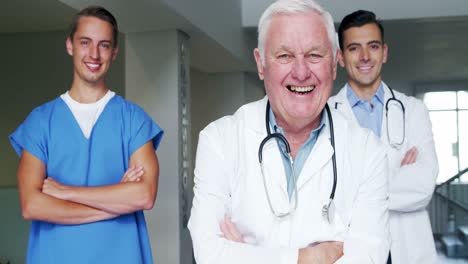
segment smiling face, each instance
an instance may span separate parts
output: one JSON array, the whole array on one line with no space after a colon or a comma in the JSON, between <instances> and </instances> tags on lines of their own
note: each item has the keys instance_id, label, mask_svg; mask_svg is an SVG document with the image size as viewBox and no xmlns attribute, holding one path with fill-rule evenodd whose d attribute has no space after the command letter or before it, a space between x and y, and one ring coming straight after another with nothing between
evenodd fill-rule
<instances>
[{"instance_id":1,"label":"smiling face","mask_svg":"<svg viewBox=\"0 0 468 264\"><path fill-rule=\"evenodd\" d=\"M79 20L77 29L72 39L68 38L66 44L69 55L73 56L74 70L74 83L80 83L89 86L104 86L104 80L111 63L115 58L117 54L117 48L113 48L113 33L111 24L98 18L90 16L82 16Z\"/></svg>"},{"instance_id":2,"label":"smiling face","mask_svg":"<svg viewBox=\"0 0 468 264\"><path fill-rule=\"evenodd\" d=\"M382 65L387 62L387 54L388 50L387 45L383 43L380 31L378 27L375 23L371 23L358 27L352 27L343 32L343 44L342 57L340 60L340 65L346 68L348 78L348 82L353 89L362 90L369 90L375 93L380 85Z\"/></svg>"},{"instance_id":3,"label":"smiling face","mask_svg":"<svg viewBox=\"0 0 468 264\"><path fill-rule=\"evenodd\" d=\"M322 17L314 11L304 13L292 14L277 14L272 17L265 40L265 63L262 63L259 50L255 49L254 53L260 78L264 81L266 92L279 126L297 129L314 129L320 124L320 115L331 93L336 73L336 63L333 57L331 43Z\"/></svg>"}]
</instances>

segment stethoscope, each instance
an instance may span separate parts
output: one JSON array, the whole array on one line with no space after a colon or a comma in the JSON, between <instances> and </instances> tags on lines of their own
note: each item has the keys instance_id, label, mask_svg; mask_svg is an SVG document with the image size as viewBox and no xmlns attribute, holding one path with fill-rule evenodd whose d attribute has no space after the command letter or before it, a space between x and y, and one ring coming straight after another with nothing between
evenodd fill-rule
<instances>
[{"instance_id":1,"label":"stethoscope","mask_svg":"<svg viewBox=\"0 0 468 264\"><path fill-rule=\"evenodd\" d=\"M401 147L404 141L405 137L405 123L406 125L405 118L405 108L403 104L400 100L396 98L394 92L392 88L388 86L389 89L392 95L392 97L387 100L385 105L386 113L386 120L387 138L390 145L392 147L397 149ZM390 136L389 127L389 107L391 102L395 102L401 108L403 124L402 129L402 136L401 140L392 142L392 140Z\"/></svg>"},{"instance_id":2,"label":"stethoscope","mask_svg":"<svg viewBox=\"0 0 468 264\"><path fill-rule=\"evenodd\" d=\"M270 106L269 101L267 101L265 118L267 135L262 141L259 147L258 154L260 164L264 187L270 209L273 215L279 218L282 218L291 214L297 209L298 197L297 185L293 159L290 153L290 146L286 138L281 133L271 133L270 126L270 120L269 116L270 110ZM289 202L289 208L287 212L279 212L275 211L272 204L265 177L262 153L264 145L271 139L276 139L284 144L288 157L291 168L293 184L294 186L293 193L294 191L294 203ZM336 155L334 137L333 122L330 110L327 103L325 106L329 122L329 128L331 144L333 148L333 153L332 160L334 181L333 182L333 186L329 197L329 201L322 208L322 215L330 224L333 220L334 212L334 202L333 204L337 182Z\"/></svg>"},{"instance_id":3,"label":"stethoscope","mask_svg":"<svg viewBox=\"0 0 468 264\"><path fill-rule=\"evenodd\" d=\"M390 146L396 149L400 148L404 142L405 136L405 126L406 122L405 117L405 108L403 104L400 100L396 98L393 89L389 86L387 86L391 93L392 97L388 99L387 100L385 104L386 117L386 121L387 139L389 143ZM389 107L392 102L393 103L398 106L401 110L402 115L401 117L403 125L402 126L402 132L401 134L402 136L400 140L394 140L392 139L391 134L389 130L389 115L390 109L394 109ZM338 110L338 106L339 102L335 102L335 109Z\"/></svg>"}]
</instances>

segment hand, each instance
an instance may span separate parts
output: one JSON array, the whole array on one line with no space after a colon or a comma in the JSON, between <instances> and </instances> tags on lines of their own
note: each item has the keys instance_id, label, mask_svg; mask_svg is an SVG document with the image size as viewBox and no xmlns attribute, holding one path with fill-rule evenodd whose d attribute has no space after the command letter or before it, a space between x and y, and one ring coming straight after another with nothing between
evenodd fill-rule
<instances>
[{"instance_id":1,"label":"hand","mask_svg":"<svg viewBox=\"0 0 468 264\"><path fill-rule=\"evenodd\" d=\"M49 177L45 179L44 179L42 187L42 192L49 195L59 199L66 200L67 200L68 188L67 186L60 183L54 179L50 177Z\"/></svg>"},{"instance_id":2,"label":"hand","mask_svg":"<svg viewBox=\"0 0 468 264\"><path fill-rule=\"evenodd\" d=\"M343 243L336 241L328 241L326 242L322 242L315 245L300 249L299 252L298 264L328 264L335 263L343 254Z\"/></svg>"},{"instance_id":3,"label":"hand","mask_svg":"<svg viewBox=\"0 0 468 264\"><path fill-rule=\"evenodd\" d=\"M226 218L220 223L220 228L223 234L224 238L226 238L226 239L234 242L245 243L242 235L232 221L228 217L224 217Z\"/></svg>"},{"instance_id":4,"label":"hand","mask_svg":"<svg viewBox=\"0 0 468 264\"><path fill-rule=\"evenodd\" d=\"M137 182L141 181L141 177L144 173L143 167L141 166L133 166L129 167L123 176L121 180L121 183L130 182Z\"/></svg>"},{"instance_id":5,"label":"hand","mask_svg":"<svg viewBox=\"0 0 468 264\"><path fill-rule=\"evenodd\" d=\"M401 167L415 163L418 155L418 151L416 147L413 147L407 151L404 157L401 161L400 166Z\"/></svg>"}]
</instances>

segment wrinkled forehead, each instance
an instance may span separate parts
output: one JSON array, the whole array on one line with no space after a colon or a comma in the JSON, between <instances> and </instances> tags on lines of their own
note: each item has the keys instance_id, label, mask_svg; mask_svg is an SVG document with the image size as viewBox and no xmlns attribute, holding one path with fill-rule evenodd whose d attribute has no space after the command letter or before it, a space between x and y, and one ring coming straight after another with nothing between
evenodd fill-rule
<instances>
[{"instance_id":1,"label":"wrinkled forehead","mask_svg":"<svg viewBox=\"0 0 468 264\"><path fill-rule=\"evenodd\" d=\"M319 13L312 11L307 12L292 13L278 13L272 16L266 33L265 40L266 46L286 45L301 46L321 46L325 48L331 49L331 44L323 17Z\"/></svg>"}]
</instances>

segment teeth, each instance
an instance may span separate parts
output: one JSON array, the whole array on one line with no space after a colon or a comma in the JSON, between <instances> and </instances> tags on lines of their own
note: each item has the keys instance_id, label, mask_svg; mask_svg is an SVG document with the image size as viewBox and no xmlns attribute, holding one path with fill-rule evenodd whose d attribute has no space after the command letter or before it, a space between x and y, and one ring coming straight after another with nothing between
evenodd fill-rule
<instances>
[{"instance_id":1,"label":"teeth","mask_svg":"<svg viewBox=\"0 0 468 264\"><path fill-rule=\"evenodd\" d=\"M99 67L99 64L87 63L87 67L88 66L92 68L96 68Z\"/></svg>"},{"instance_id":2,"label":"teeth","mask_svg":"<svg viewBox=\"0 0 468 264\"><path fill-rule=\"evenodd\" d=\"M303 87L297 86L290 86L290 90L296 92L304 93L313 91L315 87L316 86L307 86Z\"/></svg>"}]
</instances>

